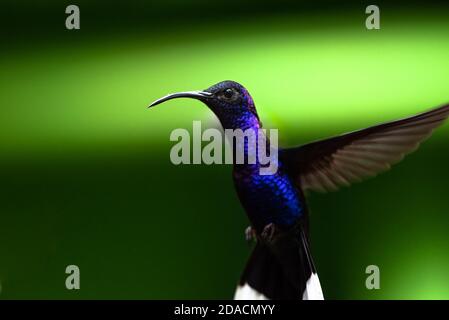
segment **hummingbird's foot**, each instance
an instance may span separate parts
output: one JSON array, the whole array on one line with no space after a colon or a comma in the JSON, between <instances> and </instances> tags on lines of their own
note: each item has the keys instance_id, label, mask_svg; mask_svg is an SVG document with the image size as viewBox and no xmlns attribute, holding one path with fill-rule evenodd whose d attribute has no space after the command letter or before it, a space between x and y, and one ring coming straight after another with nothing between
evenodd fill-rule
<instances>
[{"instance_id":1,"label":"hummingbird's foot","mask_svg":"<svg viewBox=\"0 0 449 320\"><path fill-rule=\"evenodd\" d=\"M250 226L248 226L245 231L245 238L248 243L256 239L256 233L255 229L254 229Z\"/></svg>"},{"instance_id":2,"label":"hummingbird's foot","mask_svg":"<svg viewBox=\"0 0 449 320\"><path fill-rule=\"evenodd\" d=\"M278 230L278 227L273 223L269 223L271 224L266 225L263 230L260 236L260 238L264 241L268 243L271 243L274 239Z\"/></svg>"}]
</instances>

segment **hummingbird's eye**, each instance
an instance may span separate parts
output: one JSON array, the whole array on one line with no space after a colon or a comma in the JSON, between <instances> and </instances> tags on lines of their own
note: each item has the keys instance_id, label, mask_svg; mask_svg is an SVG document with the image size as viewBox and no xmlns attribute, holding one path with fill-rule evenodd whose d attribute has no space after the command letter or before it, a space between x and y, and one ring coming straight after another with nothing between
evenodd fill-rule
<instances>
[{"instance_id":1,"label":"hummingbird's eye","mask_svg":"<svg viewBox=\"0 0 449 320\"><path fill-rule=\"evenodd\" d=\"M233 102L237 100L238 98L238 93L235 89L231 88L226 88L228 89L223 90L220 95L222 99L227 101L228 102Z\"/></svg>"},{"instance_id":2,"label":"hummingbird's eye","mask_svg":"<svg viewBox=\"0 0 449 320\"><path fill-rule=\"evenodd\" d=\"M235 94L234 90L233 90L229 88L225 90L224 90L223 94L226 99L231 99L234 95Z\"/></svg>"}]
</instances>

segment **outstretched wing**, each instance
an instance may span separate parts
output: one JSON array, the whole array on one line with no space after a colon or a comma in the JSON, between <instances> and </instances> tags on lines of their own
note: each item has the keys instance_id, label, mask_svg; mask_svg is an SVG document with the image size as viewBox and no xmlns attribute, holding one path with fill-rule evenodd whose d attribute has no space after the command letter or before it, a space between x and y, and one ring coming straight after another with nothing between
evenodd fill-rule
<instances>
[{"instance_id":1,"label":"outstretched wing","mask_svg":"<svg viewBox=\"0 0 449 320\"><path fill-rule=\"evenodd\" d=\"M405 155L417 149L420 143L431 135L432 131L444 122L449 115L449 104L408 118L382 124L293 148L281 150L279 156L285 165L289 174L302 189L323 192L338 190L341 186L348 186L353 183L387 170L395 163L399 162Z\"/></svg>"}]
</instances>

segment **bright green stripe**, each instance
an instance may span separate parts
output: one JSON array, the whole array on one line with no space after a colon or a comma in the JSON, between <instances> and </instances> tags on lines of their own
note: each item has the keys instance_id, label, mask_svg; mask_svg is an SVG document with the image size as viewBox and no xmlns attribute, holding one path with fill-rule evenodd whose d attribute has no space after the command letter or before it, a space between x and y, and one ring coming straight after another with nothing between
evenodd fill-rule
<instances>
[{"instance_id":1,"label":"bright green stripe","mask_svg":"<svg viewBox=\"0 0 449 320\"><path fill-rule=\"evenodd\" d=\"M69 41L54 46L30 48L28 52L2 56L0 82L2 93L0 97L1 111L0 141L8 152L13 152L18 144L21 149L59 145L65 149L77 144L83 146L150 139L167 139L166 135L170 128L190 126L193 119L213 120L207 109L192 101L175 101L148 112L144 107L152 100L168 92L180 90L201 89L221 80L232 79L240 81L251 90L266 125L280 128L284 140L293 142L306 133L319 136L356 128L407 115L438 105L448 100L447 84L449 80L449 44L447 33L449 23L422 21L409 25L409 16L395 16L395 24L389 23L380 31L367 32L354 16L340 28L310 29L319 26L317 20L300 21L296 18L269 21L263 24L239 22L232 26L214 26L211 31L193 29L156 37L149 33L128 38L102 39L71 45Z\"/></svg>"}]
</instances>

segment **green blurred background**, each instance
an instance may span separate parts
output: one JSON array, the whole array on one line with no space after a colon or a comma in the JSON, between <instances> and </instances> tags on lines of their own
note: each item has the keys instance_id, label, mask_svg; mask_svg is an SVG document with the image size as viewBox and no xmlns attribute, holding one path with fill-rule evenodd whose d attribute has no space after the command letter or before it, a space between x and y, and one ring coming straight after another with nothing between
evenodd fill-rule
<instances>
[{"instance_id":1,"label":"green blurred background","mask_svg":"<svg viewBox=\"0 0 449 320\"><path fill-rule=\"evenodd\" d=\"M449 101L449 35L448 4L443 2L377 1L381 11L381 30L367 31L365 25L367 2L309 1L135 1L75 1L81 11L81 30L65 30L65 1L1 1L0 107L0 299L27 298L100 299L230 298L250 250L242 235L248 222L233 189L230 166L173 166L169 159L171 130L181 127L191 129L193 120L201 120L210 127L218 124L206 107L195 101L179 100L151 110L144 109L149 102L171 91L202 89L227 78L244 84L252 94L266 127L279 128L282 145L289 146L409 115ZM416 152L388 173L336 193L310 196L313 251L326 299L449 299L449 124L445 125ZM81 268L81 290L71 292L65 288L65 267L73 263ZM381 273L381 290L365 289L366 265L379 265Z\"/></svg>"}]
</instances>

